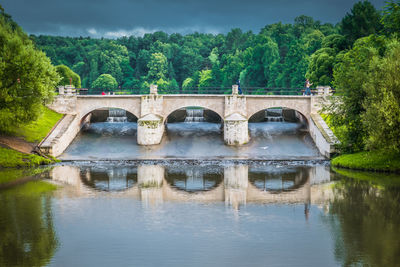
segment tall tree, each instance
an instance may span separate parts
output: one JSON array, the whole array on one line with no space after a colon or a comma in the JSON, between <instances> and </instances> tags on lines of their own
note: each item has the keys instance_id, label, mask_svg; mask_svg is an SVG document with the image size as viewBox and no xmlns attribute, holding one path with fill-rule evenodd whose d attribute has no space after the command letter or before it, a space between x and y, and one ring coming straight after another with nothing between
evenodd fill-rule
<instances>
[{"instance_id":1,"label":"tall tree","mask_svg":"<svg viewBox=\"0 0 400 267\"><path fill-rule=\"evenodd\" d=\"M362 1L355 3L351 11L351 12L346 14L346 16L342 19L341 24L341 33L345 36L347 41L349 45L353 45L354 41L362 37L377 33L382 29L382 25L380 22L381 17L379 13L372 4L368 1Z\"/></svg>"},{"instance_id":2,"label":"tall tree","mask_svg":"<svg viewBox=\"0 0 400 267\"><path fill-rule=\"evenodd\" d=\"M61 79L58 84L59 85L69 85L70 83L76 88L81 88L81 80L78 74L77 74L71 70L71 69L64 65L57 65L56 68L57 73L60 75Z\"/></svg>"},{"instance_id":3,"label":"tall tree","mask_svg":"<svg viewBox=\"0 0 400 267\"><path fill-rule=\"evenodd\" d=\"M36 49L31 41L28 37L3 9L0 9L0 108L0 131L8 131L10 127L29 122L30 121L36 119L40 112L42 104L51 101L56 86L60 78L56 71L44 53Z\"/></svg>"},{"instance_id":4,"label":"tall tree","mask_svg":"<svg viewBox=\"0 0 400 267\"><path fill-rule=\"evenodd\" d=\"M159 79L165 80L168 72L168 65L167 58L161 53L154 53L152 54L151 55L150 60L147 66L148 66L149 71L148 72L147 79L150 81L156 81L161 80Z\"/></svg>"},{"instance_id":5,"label":"tall tree","mask_svg":"<svg viewBox=\"0 0 400 267\"><path fill-rule=\"evenodd\" d=\"M92 88L97 88L105 90L106 89L115 89L118 85L117 81L116 80L112 75L108 74L101 74L92 84Z\"/></svg>"}]
</instances>

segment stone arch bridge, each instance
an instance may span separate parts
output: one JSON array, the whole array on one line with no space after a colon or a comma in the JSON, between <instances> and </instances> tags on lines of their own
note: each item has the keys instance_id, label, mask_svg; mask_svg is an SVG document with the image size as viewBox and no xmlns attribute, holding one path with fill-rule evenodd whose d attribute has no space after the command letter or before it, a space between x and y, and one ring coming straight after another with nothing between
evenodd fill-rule
<instances>
[{"instance_id":1,"label":"stone arch bridge","mask_svg":"<svg viewBox=\"0 0 400 267\"><path fill-rule=\"evenodd\" d=\"M224 126L224 140L227 145L240 145L249 142L248 119L257 112L274 107L281 107L295 110L307 120L311 136L322 155L329 157L332 152L336 140L333 134L317 112L321 107L324 97L296 96L256 95L237 95L237 86L233 86L233 93L229 95L157 95L157 87L152 87L149 95L88 95L60 94L50 106L54 110L65 115L52 131L39 145L42 152L57 157L67 148L79 132L85 120L89 120L91 111L103 108L117 108L126 110L138 118L138 124L137 141L139 145L153 145L161 142L164 133L166 118L173 112L184 107L195 106L205 108L216 112L222 119Z\"/></svg>"}]
</instances>

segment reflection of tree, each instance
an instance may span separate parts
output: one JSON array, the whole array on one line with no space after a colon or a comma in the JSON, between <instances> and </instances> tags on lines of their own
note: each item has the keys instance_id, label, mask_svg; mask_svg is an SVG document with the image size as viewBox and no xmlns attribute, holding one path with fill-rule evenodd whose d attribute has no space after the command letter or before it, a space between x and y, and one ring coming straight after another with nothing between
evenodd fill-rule
<instances>
[{"instance_id":1,"label":"reflection of tree","mask_svg":"<svg viewBox=\"0 0 400 267\"><path fill-rule=\"evenodd\" d=\"M57 246L56 236L53 227L53 223L51 211L51 200L50 196L14 196L6 194L0 195L0 266L42 266L47 264L53 255Z\"/></svg>"},{"instance_id":2,"label":"reflection of tree","mask_svg":"<svg viewBox=\"0 0 400 267\"><path fill-rule=\"evenodd\" d=\"M343 180L339 185L335 187L335 198L331 204L330 213L336 216L330 216L328 220L335 234L335 255L338 261L345 266L353 265L372 266L392 266L398 263L400 248L399 235L400 237L400 193L397 189L388 187L382 188L373 187L370 183L354 180Z\"/></svg>"}]
</instances>

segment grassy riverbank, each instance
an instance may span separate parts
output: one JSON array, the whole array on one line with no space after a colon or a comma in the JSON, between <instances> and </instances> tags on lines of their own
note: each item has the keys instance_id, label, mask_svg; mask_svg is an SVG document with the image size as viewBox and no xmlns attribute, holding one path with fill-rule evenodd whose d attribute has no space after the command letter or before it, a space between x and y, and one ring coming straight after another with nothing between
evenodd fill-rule
<instances>
[{"instance_id":1,"label":"grassy riverbank","mask_svg":"<svg viewBox=\"0 0 400 267\"><path fill-rule=\"evenodd\" d=\"M2 133L2 146L0 146L0 167L29 167L53 163L54 160L45 158L31 153L31 151L51 130L54 125L62 118L62 114L57 113L51 110L46 107L42 107L42 112L38 119L25 125L13 128L7 133Z\"/></svg>"},{"instance_id":2,"label":"grassy riverbank","mask_svg":"<svg viewBox=\"0 0 400 267\"><path fill-rule=\"evenodd\" d=\"M331 162L332 166L337 167L353 169L360 170L375 171L396 172L400 172L400 153L392 153L384 151L365 151L357 153L341 155L335 158Z\"/></svg>"},{"instance_id":3,"label":"grassy riverbank","mask_svg":"<svg viewBox=\"0 0 400 267\"><path fill-rule=\"evenodd\" d=\"M16 151L11 149L0 147L0 167L29 167L47 164L50 164L54 161L43 157L33 154L27 154Z\"/></svg>"},{"instance_id":4,"label":"grassy riverbank","mask_svg":"<svg viewBox=\"0 0 400 267\"><path fill-rule=\"evenodd\" d=\"M42 107L42 112L38 119L20 127L16 127L10 131L10 135L21 137L28 142L33 143L37 143L41 141L50 131L55 124L61 119L63 115L53 111L46 107Z\"/></svg>"},{"instance_id":5,"label":"grassy riverbank","mask_svg":"<svg viewBox=\"0 0 400 267\"><path fill-rule=\"evenodd\" d=\"M358 170L371 171L394 172L400 172L400 153L391 152L383 151L363 151L358 153L346 154L340 155L331 161L332 166L337 167ZM321 114L321 116L325 121L339 140L340 140L341 131L346 130L343 128L336 128L332 126L331 121L331 116L326 114Z\"/></svg>"}]
</instances>

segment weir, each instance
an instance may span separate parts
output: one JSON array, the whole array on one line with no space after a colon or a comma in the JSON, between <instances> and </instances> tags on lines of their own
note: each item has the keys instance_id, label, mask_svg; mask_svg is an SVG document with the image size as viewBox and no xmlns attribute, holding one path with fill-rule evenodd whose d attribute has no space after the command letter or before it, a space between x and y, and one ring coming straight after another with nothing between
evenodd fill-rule
<instances>
[{"instance_id":1,"label":"weir","mask_svg":"<svg viewBox=\"0 0 400 267\"><path fill-rule=\"evenodd\" d=\"M88 120L92 111L106 108L110 109L108 121L113 122L127 120L123 113L127 111L138 118L137 129L137 144L146 146L160 144L163 139L168 115L177 110L187 107L199 107L203 109L187 109L187 121L201 121L205 117L201 115L204 109L213 111L222 118L223 128L223 140L227 146L242 146L250 141L248 119L258 112L265 110L266 120L290 121L299 119L304 121L308 126L308 130L318 150L324 157L329 158L334 149L337 139L318 113L323 103L327 101L324 96L284 96L262 95L239 95L237 85L232 85L232 95L158 95L156 86L152 84L149 95L103 95L88 96L66 95L60 94L50 106L55 111L66 114L63 120L58 124L50 135L41 143L40 148L43 152L56 157L62 154L79 132L81 128ZM270 109L276 107L282 107L282 109Z\"/></svg>"}]
</instances>

